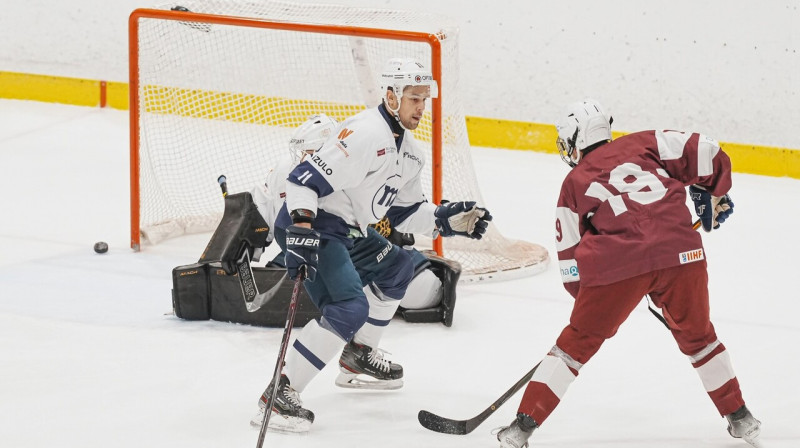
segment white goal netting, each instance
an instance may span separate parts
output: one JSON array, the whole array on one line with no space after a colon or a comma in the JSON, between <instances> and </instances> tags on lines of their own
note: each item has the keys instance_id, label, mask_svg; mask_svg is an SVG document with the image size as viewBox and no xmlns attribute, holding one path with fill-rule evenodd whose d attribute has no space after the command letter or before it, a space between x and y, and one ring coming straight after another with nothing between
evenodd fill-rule
<instances>
[{"instance_id":1,"label":"white goal netting","mask_svg":"<svg viewBox=\"0 0 800 448\"><path fill-rule=\"evenodd\" d=\"M458 28L446 18L423 13L277 1L193 0L163 6L164 12L138 10L131 15L131 68L131 86L137 98L132 105L132 245L155 243L181 234L212 231L219 222L224 207L216 177L226 175L231 193L249 190L264 179L271 166L288 157L287 141L295 128L313 114L324 113L340 121L378 103L377 75L388 58L410 56L430 65L437 53L429 42L418 38L419 34L433 37L441 55L441 183L442 198L453 200L475 200L484 205L474 170L459 91ZM450 237L443 242L444 256L462 263L464 281L532 275L544 269L549 261L547 251L537 244L504 238L493 224L482 241ZM414 136L433 153L433 111L427 113ZM171 9L178 5L196 14L189 20L177 20ZM432 191L434 158L427 162L424 183ZM431 249L429 240L420 247ZM299 30L290 24L303 24Z\"/></svg>"}]
</instances>

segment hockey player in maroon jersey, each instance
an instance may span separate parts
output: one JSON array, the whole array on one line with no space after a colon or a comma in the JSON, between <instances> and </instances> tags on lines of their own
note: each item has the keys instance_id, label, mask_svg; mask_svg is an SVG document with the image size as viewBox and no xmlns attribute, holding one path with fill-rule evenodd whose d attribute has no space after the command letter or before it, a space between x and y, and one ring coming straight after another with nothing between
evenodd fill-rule
<instances>
[{"instance_id":1,"label":"hockey player in maroon jersey","mask_svg":"<svg viewBox=\"0 0 800 448\"><path fill-rule=\"evenodd\" d=\"M691 196L705 232L716 228L733 212L733 203L727 193L731 187L731 167L729 158L714 140L700 134L671 131L643 131L611 140L611 118L596 101L588 99L569 106L563 118L556 123L558 134L557 145L562 158L573 168L563 182L556 213L556 239L562 282L575 301L569 324L563 329L554 346L541 362L526 388L515 420L496 435L504 448L527 446L529 437L551 414L582 367L616 331L646 294L659 307L680 350L688 357L719 413L727 419L729 435L759 447L760 424L747 409L727 351L718 338L710 321L707 268L701 235L692 229L692 216L686 205L686 186L690 187Z\"/></svg>"}]
</instances>

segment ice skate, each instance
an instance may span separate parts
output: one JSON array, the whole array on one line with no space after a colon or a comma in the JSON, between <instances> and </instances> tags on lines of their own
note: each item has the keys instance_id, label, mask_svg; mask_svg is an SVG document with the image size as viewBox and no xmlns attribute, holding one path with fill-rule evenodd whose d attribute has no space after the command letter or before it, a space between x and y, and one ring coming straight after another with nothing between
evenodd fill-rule
<instances>
[{"instance_id":1,"label":"ice skate","mask_svg":"<svg viewBox=\"0 0 800 448\"><path fill-rule=\"evenodd\" d=\"M303 408L299 395L290 385L288 378L284 375L282 375L279 382L278 389L272 409L272 413L269 423L268 430L276 432L287 433L301 433L308 432L314 420L314 414L310 410ZM259 398L259 411L251 420L251 425L260 428L263 421L266 404L272 391L272 383Z\"/></svg>"},{"instance_id":2,"label":"ice skate","mask_svg":"<svg viewBox=\"0 0 800 448\"><path fill-rule=\"evenodd\" d=\"M749 444L757 448L763 448L759 440L761 426L761 422L754 418L746 406L743 406L736 411L725 416L729 424L728 429L729 434L735 438L741 438Z\"/></svg>"},{"instance_id":3,"label":"ice skate","mask_svg":"<svg viewBox=\"0 0 800 448\"><path fill-rule=\"evenodd\" d=\"M355 343L351 341L345 347L339 360L340 372L335 382L337 386L348 388L382 390L392 390L402 388L403 369L401 365L384 359L384 352L379 349L374 349L368 346Z\"/></svg>"},{"instance_id":4,"label":"ice skate","mask_svg":"<svg viewBox=\"0 0 800 448\"><path fill-rule=\"evenodd\" d=\"M529 447L528 440L534 430L538 426L532 418L520 412L513 422L509 426L500 428L497 434L497 438L500 443L500 448L524 448Z\"/></svg>"}]
</instances>

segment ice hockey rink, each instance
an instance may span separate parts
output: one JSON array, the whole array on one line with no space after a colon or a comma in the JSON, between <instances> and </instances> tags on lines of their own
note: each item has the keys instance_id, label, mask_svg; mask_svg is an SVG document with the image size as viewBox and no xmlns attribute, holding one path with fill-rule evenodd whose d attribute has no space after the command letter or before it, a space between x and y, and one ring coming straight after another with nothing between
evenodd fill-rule
<instances>
[{"instance_id":1,"label":"ice hockey rink","mask_svg":"<svg viewBox=\"0 0 800 448\"><path fill-rule=\"evenodd\" d=\"M5 447L146 448L254 448L259 432L248 425L258 397L272 375L282 331L212 321L186 322L171 315L171 269L197 260L210 234L181 237L134 253L129 247L128 114L120 111L0 99L0 160L2 189L0 231L0 445ZM381 345L405 368L405 387L395 392L350 391L333 386L337 367L330 364L302 395L306 407L314 411L317 418L309 435L267 434L264 447L497 447L491 429L511 422L522 394L516 395L470 435L458 436L430 433L417 423L416 414L422 409L459 420L475 416L511 386L548 351L570 315L572 300L562 287L555 262L541 275L512 281L459 286L453 326L408 323L395 318ZM800 394L797 387L800 297L796 281L800 243L797 236L799 180L735 174L732 192L736 214L717 231L703 236L709 262L713 321L729 351L749 407L763 423L762 441L771 448L800 446ZM532 437L533 447L584 447L745 447L746 443L730 438L692 367L644 303L581 372L558 409ZM484 198L500 231L510 237L538 242L556 256L552 229L557 192L568 167L556 155L475 147L474 161ZM110 243L107 255L94 254L93 243L102 240Z\"/></svg>"}]
</instances>

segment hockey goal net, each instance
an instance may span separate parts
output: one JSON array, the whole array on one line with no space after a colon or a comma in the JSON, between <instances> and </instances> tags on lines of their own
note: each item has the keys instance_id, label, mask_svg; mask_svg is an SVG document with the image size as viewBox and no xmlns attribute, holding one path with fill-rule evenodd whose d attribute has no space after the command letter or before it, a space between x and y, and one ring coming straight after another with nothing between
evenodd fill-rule
<instances>
[{"instance_id":1,"label":"hockey goal net","mask_svg":"<svg viewBox=\"0 0 800 448\"><path fill-rule=\"evenodd\" d=\"M216 178L225 173L231 193L248 190L263 181L270 168L290 155L286 145L294 129L313 114L324 113L340 121L378 103L378 74L385 61L393 57L413 57L430 66L441 90L414 135L430 154L424 177L432 199L475 200L483 203L471 159L465 119L458 95L458 29L445 18L421 13L275 1L196 0L167 5L159 9L138 9L130 15L131 161L131 247L136 249L180 234L212 231L222 217L223 203ZM462 278L467 281L532 275L544 269L549 261L547 251L537 244L504 238L493 223L482 241L453 238L419 243L463 264Z\"/></svg>"}]
</instances>

